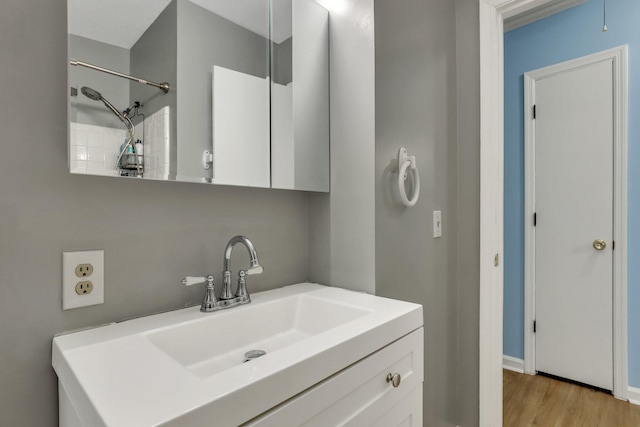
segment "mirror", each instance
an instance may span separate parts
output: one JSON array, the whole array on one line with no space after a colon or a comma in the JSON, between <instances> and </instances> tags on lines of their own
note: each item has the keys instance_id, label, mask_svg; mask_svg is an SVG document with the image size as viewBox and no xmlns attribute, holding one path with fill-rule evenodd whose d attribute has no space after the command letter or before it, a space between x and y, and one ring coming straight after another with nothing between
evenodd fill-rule
<instances>
[{"instance_id":1,"label":"mirror","mask_svg":"<svg viewBox=\"0 0 640 427\"><path fill-rule=\"evenodd\" d=\"M328 86L328 12L310 0L311 17L296 0L296 11L290 4L280 12L280 4L270 8L268 0L142 0L131 3L121 0L68 0L69 20L69 165L71 173L135 177L149 179L319 191L329 191ZM289 85L290 102L270 95L284 81ZM317 34L297 33L298 25L293 20L307 18L305 31L315 27ZM280 76L277 84L270 76L277 72ZM311 25L309 19L320 19L319 23ZM270 29L279 41L271 41ZM279 125L271 124L274 113ZM293 76L299 89L293 90ZM276 65L276 54L282 65Z\"/></svg>"},{"instance_id":2,"label":"mirror","mask_svg":"<svg viewBox=\"0 0 640 427\"><path fill-rule=\"evenodd\" d=\"M312 0L272 0L272 86L271 90L272 150L272 184L274 188L320 191L329 191L329 126L328 11Z\"/></svg>"}]
</instances>

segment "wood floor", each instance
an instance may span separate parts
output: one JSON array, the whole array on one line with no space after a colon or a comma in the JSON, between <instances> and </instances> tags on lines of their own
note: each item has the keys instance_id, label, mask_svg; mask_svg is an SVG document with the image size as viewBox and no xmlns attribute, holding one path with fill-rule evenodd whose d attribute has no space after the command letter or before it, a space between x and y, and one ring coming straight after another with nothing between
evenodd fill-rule
<instances>
[{"instance_id":1,"label":"wood floor","mask_svg":"<svg viewBox=\"0 0 640 427\"><path fill-rule=\"evenodd\" d=\"M503 427L525 427L529 426L552 427L640 427L640 406L635 405L616 399L611 395L595 390L541 376L526 375L504 370L503 382L504 388Z\"/></svg>"}]
</instances>

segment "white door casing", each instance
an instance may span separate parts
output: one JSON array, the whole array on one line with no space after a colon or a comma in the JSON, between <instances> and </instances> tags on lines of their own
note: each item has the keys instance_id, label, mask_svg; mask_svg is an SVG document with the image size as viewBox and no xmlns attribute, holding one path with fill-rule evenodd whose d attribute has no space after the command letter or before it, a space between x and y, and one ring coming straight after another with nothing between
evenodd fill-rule
<instances>
[{"instance_id":1,"label":"white door casing","mask_svg":"<svg viewBox=\"0 0 640 427\"><path fill-rule=\"evenodd\" d=\"M526 73L524 78L530 78L536 113L533 145L535 154L534 166L535 210L536 214L534 283L536 300L535 365L537 371L612 390L613 381L612 330L613 140L613 97L612 60L608 59L584 67L574 68L536 79ZM605 243L596 247L591 243L597 240ZM525 110L532 111L531 105L525 104Z\"/></svg>"},{"instance_id":2,"label":"white door casing","mask_svg":"<svg viewBox=\"0 0 640 427\"><path fill-rule=\"evenodd\" d=\"M503 215L502 208L504 195L502 186L503 150L504 145L503 134L504 119L503 106L504 93L503 76L504 68L503 35L503 22L505 18L517 16L535 8L552 4L556 0L479 0L480 87L480 138L481 174L480 226L484 236L480 248L480 264L479 373L479 426L484 427L502 426L502 322L503 286L502 265L491 270L495 254L502 254ZM617 253L614 262L614 287L617 292L614 296L614 307L619 308L626 299L626 266L626 241L619 238L626 235L626 217L624 222L614 224L614 237L617 241ZM626 160L621 152L626 153L626 128L622 128L620 133L616 135L616 151L614 155L616 167L614 204L617 211L626 213ZM616 368L614 394L620 397L626 392L626 316L624 320L615 320L614 345L621 350L615 356L615 363L625 372L619 372ZM626 85L614 107L621 113L616 116L616 128L620 129L620 121L624 118L626 124ZM626 84L626 60L616 72L616 82L619 75L624 75L622 83Z\"/></svg>"}]
</instances>

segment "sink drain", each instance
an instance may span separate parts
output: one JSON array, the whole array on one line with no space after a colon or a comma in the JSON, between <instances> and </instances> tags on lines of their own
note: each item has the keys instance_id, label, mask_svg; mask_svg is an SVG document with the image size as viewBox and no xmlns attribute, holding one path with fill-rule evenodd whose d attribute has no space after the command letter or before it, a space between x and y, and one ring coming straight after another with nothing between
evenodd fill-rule
<instances>
[{"instance_id":1,"label":"sink drain","mask_svg":"<svg viewBox=\"0 0 640 427\"><path fill-rule=\"evenodd\" d=\"M265 351L261 350L251 350L245 353L243 363L247 362L265 355L266 353Z\"/></svg>"}]
</instances>

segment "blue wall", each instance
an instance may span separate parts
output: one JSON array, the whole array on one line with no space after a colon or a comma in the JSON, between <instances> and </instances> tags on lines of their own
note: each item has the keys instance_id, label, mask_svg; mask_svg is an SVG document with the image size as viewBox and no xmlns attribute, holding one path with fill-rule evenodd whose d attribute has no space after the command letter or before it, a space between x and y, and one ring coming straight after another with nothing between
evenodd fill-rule
<instances>
[{"instance_id":1,"label":"blue wall","mask_svg":"<svg viewBox=\"0 0 640 427\"><path fill-rule=\"evenodd\" d=\"M524 358L524 169L523 76L526 72L625 44L629 45L629 78L628 225L628 298L629 330L629 386L640 387L640 261L640 149L640 33L640 0L620 0L607 2L607 33L602 33L602 1L592 0L582 5L505 34L505 154L504 247L505 255L504 284L504 354L518 358Z\"/></svg>"}]
</instances>

